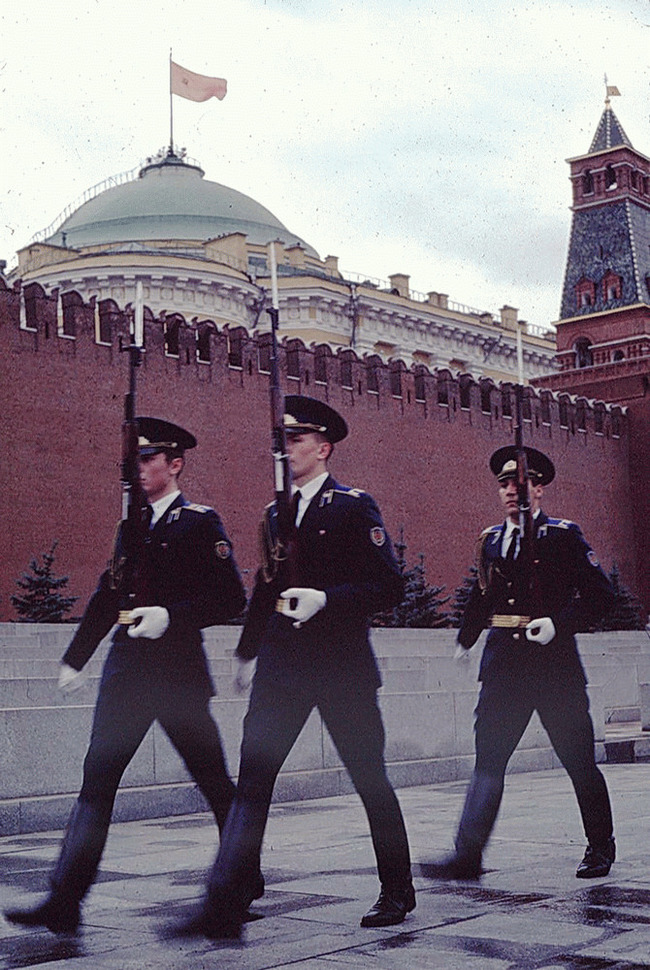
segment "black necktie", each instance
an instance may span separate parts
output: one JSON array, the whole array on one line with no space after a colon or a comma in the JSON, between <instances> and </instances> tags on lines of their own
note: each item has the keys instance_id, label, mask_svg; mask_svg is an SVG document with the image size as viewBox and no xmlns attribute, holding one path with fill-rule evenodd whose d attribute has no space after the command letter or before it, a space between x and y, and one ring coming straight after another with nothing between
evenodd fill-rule
<instances>
[{"instance_id":1,"label":"black necktie","mask_svg":"<svg viewBox=\"0 0 650 970\"><path fill-rule=\"evenodd\" d=\"M299 503L301 496L300 490L296 490L292 497L291 504L291 520L295 525L298 512Z\"/></svg>"},{"instance_id":2,"label":"black necktie","mask_svg":"<svg viewBox=\"0 0 650 970\"><path fill-rule=\"evenodd\" d=\"M142 510L142 520L147 529L150 529L152 521L153 515L153 507L148 503Z\"/></svg>"},{"instance_id":3,"label":"black necktie","mask_svg":"<svg viewBox=\"0 0 650 970\"><path fill-rule=\"evenodd\" d=\"M519 528L515 527L512 532L510 542L507 550L506 557L505 557L507 561L513 561L515 557L518 537L519 533Z\"/></svg>"}]
</instances>

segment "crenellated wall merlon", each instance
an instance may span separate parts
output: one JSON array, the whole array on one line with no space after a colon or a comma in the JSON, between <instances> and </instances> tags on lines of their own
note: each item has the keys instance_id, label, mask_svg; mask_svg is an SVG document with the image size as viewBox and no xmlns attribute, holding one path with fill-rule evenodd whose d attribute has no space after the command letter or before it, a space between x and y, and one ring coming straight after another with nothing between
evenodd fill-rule
<instances>
[{"instance_id":1,"label":"crenellated wall merlon","mask_svg":"<svg viewBox=\"0 0 650 970\"><path fill-rule=\"evenodd\" d=\"M409 366L399 357L399 347L387 344L394 356L384 361L376 354L359 354L352 348L340 347L334 351L327 343L309 343L285 333L279 347L279 369L303 393L313 393L314 384L338 389L354 399L364 395L400 400L404 406L427 411L435 407L445 411L449 420L463 411L496 419L511 419L514 407L513 384L430 366L422 360ZM249 378L267 375L268 341L264 299L250 302L251 325L231 324L197 314L189 322L181 313L161 311L156 317L146 305L144 312L145 366L154 366L155 354L176 362L189 381L199 368L217 368L240 371ZM78 354L89 344L117 349L128 340L132 304L120 308L114 300L98 300L93 296L86 304L76 291L46 293L39 283L29 283L23 288L19 280L10 289L0 280L0 317L13 324L24 352L26 338L33 334L32 350L41 354L56 349L60 338L78 343ZM549 377L541 388L524 388L524 420L573 432L580 431L620 437L625 433L626 408L552 390ZM501 309L503 326L516 325L517 310L508 306Z\"/></svg>"}]
</instances>

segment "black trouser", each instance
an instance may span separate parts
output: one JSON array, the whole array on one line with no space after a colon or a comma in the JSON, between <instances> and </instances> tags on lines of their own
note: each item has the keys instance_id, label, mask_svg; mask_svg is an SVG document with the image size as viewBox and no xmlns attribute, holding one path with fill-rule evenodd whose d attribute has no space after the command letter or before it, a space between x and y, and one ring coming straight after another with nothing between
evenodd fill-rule
<instances>
[{"instance_id":1,"label":"black trouser","mask_svg":"<svg viewBox=\"0 0 650 970\"><path fill-rule=\"evenodd\" d=\"M63 849L53 877L53 888L79 901L94 879L105 844L115 796L123 774L153 722L158 719L209 804L222 831L236 789L229 777L218 728L210 714L208 697L170 684L157 683L155 675L147 681L137 677L133 671L106 670L103 675L95 710L90 742L84 763L83 783L76 808L72 813Z\"/></svg>"},{"instance_id":2,"label":"black trouser","mask_svg":"<svg viewBox=\"0 0 650 970\"><path fill-rule=\"evenodd\" d=\"M381 884L388 888L403 888L411 883L409 848L402 813L394 791L386 775L384 759L384 731L375 689L348 683L307 686L303 683L289 684L279 683L268 673L255 678L244 726L237 793L222 837L218 856L209 880L208 904L237 907L251 878L259 868L261 848L276 777L313 708L317 707L362 801L368 818Z\"/></svg>"},{"instance_id":3,"label":"black trouser","mask_svg":"<svg viewBox=\"0 0 650 970\"><path fill-rule=\"evenodd\" d=\"M509 665L499 670L491 669L482 686L475 714L476 775L488 775L502 784L507 764L536 709L558 757L569 775L575 791L587 840L594 845L602 845L611 837L613 828L610 800L605 781L595 762L593 725L589 711L589 701L581 669L568 669L561 663L536 664L524 661L519 665Z\"/></svg>"}]
</instances>

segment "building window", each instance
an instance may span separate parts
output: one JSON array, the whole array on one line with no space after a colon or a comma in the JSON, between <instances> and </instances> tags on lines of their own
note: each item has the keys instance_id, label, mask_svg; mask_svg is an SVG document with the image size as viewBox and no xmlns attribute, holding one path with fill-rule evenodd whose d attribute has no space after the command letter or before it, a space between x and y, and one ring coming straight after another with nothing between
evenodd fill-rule
<instances>
[{"instance_id":1,"label":"building window","mask_svg":"<svg viewBox=\"0 0 650 970\"><path fill-rule=\"evenodd\" d=\"M449 393L447 380L443 377L438 377L437 384L437 401L440 406L449 406Z\"/></svg>"},{"instance_id":2,"label":"building window","mask_svg":"<svg viewBox=\"0 0 650 970\"><path fill-rule=\"evenodd\" d=\"M481 405L481 411L486 414L491 414L491 397L492 385L486 381L482 381L480 385Z\"/></svg>"},{"instance_id":3,"label":"building window","mask_svg":"<svg viewBox=\"0 0 650 970\"><path fill-rule=\"evenodd\" d=\"M228 367L235 369L243 369L243 336L241 332L229 333L227 341L228 349Z\"/></svg>"},{"instance_id":4,"label":"building window","mask_svg":"<svg viewBox=\"0 0 650 970\"><path fill-rule=\"evenodd\" d=\"M586 406L584 400L579 400L576 404L576 423L578 431L586 432Z\"/></svg>"},{"instance_id":5,"label":"building window","mask_svg":"<svg viewBox=\"0 0 650 970\"><path fill-rule=\"evenodd\" d=\"M346 389L352 389L353 385L352 372L352 361L350 356L347 354L340 358L340 376L341 386Z\"/></svg>"},{"instance_id":6,"label":"building window","mask_svg":"<svg viewBox=\"0 0 650 970\"><path fill-rule=\"evenodd\" d=\"M614 352L613 356L613 360L616 361L620 361L625 359L625 355L623 351L619 349Z\"/></svg>"},{"instance_id":7,"label":"building window","mask_svg":"<svg viewBox=\"0 0 650 970\"><path fill-rule=\"evenodd\" d=\"M210 333L211 329L209 325L198 326L196 334L196 348L197 360L200 362L210 363L211 359Z\"/></svg>"},{"instance_id":8,"label":"building window","mask_svg":"<svg viewBox=\"0 0 650 970\"><path fill-rule=\"evenodd\" d=\"M459 397L461 410L470 410L471 400L471 386L472 382L471 379L463 379L461 378L459 382Z\"/></svg>"},{"instance_id":9,"label":"building window","mask_svg":"<svg viewBox=\"0 0 650 970\"><path fill-rule=\"evenodd\" d=\"M421 371L414 374L414 389L416 402L426 402L426 395L425 374Z\"/></svg>"},{"instance_id":10,"label":"building window","mask_svg":"<svg viewBox=\"0 0 650 970\"><path fill-rule=\"evenodd\" d=\"M375 394L379 394L379 366L378 361L375 359L368 362L366 366L366 372L367 388L369 393Z\"/></svg>"},{"instance_id":11,"label":"building window","mask_svg":"<svg viewBox=\"0 0 650 970\"><path fill-rule=\"evenodd\" d=\"M390 372L390 383L391 393L393 397L402 398L402 376L399 364L391 365Z\"/></svg>"},{"instance_id":12,"label":"building window","mask_svg":"<svg viewBox=\"0 0 650 970\"><path fill-rule=\"evenodd\" d=\"M590 170L586 170L582 177L582 185L583 195L593 194L594 190L594 183L593 176Z\"/></svg>"},{"instance_id":13,"label":"building window","mask_svg":"<svg viewBox=\"0 0 650 970\"><path fill-rule=\"evenodd\" d=\"M577 339L574 344L575 362L575 367L578 369L589 367L593 365L593 357L590 340L585 337Z\"/></svg>"},{"instance_id":14,"label":"building window","mask_svg":"<svg viewBox=\"0 0 650 970\"><path fill-rule=\"evenodd\" d=\"M605 190L611 190L617 188L617 179L616 172L611 164L606 166L605 173Z\"/></svg>"},{"instance_id":15,"label":"building window","mask_svg":"<svg viewBox=\"0 0 650 970\"><path fill-rule=\"evenodd\" d=\"M23 289L24 315L24 320L22 322L23 329L36 331L38 318L37 309L37 303L40 287L36 284L27 286Z\"/></svg>"},{"instance_id":16,"label":"building window","mask_svg":"<svg viewBox=\"0 0 650 970\"><path fill-rule=\"evenodd\" d=\"M316 383L327 384L328 380L327 366L328 348L323 346L320 346L315 348L314 363L314 378Z\"/></svg>"},{"instance_id":17,"label":"building window","mask_svg":"<svg viewBox=\"0 0 650 970\"><path fill-rule=\"evenodd\" d=\"M604 432L604 409L602 405L596 405L594 412L594 426L596 434L602 435Z\"/></svg>"},{"instance_id":18,"label":"building window","mask_svg":"<svg viewBox=\"0 0 650 970\"><path fill-rule=\"evenodd\" d=\"M503 417L512 418L512 399L510 390L507 388L502 388L501 395L501 408Z\"/></svg>"},{"instance_id":19,"label":"building window","mask_svg":"<svg viewBox=\"0 0 650 970\"><path fill-rule=\"evenodd\" d=\"M568 428L569 424L568 419L568 404L567 399L563 398L559 402L559 419L560 427L564 428Z\"/></svg>"},{"instance_id":20,"label":"building window","mask_svg":"<svg viewBox=\"0 0 650 970\"><path fill-rule=\"evenodd\" d=\"M179 358L180 329L180 320L177 318L170 318L165 321L165 338L166 356Z\"/></svg>"},{"instance_id":21,"label":"building window","mask_svg":"<svg viewBox=\"0 0 650 970\"><path fill-rule=\"evenodd\" d=\"M96 304L95 319L95 336L96 342L101 344L110 345L112 337L112 325L114 317L117 312L117 306L112 301L104 300Z\"/></svg>"},{"instance_id":22,"label":"building window","mask_svg":"<svg viewBox=\"0 0 650 970\"><path fill-rule=\"evenodd\" d=\"M300 359L298 347L294 347L287 350L286 354L287 370L287 378L300 379Z\"/></svg>"},{"instance_id":23,"label":"building window","mask_svg":"<svg viewBox=\"0 0 650 970\"><path fill-rule=\"evenodd\" d=\"M548 393L542 393L540 401L541 407L541 418L543 424L550 425L551 421L550 396Z\"/></svg>"}]
</instances>

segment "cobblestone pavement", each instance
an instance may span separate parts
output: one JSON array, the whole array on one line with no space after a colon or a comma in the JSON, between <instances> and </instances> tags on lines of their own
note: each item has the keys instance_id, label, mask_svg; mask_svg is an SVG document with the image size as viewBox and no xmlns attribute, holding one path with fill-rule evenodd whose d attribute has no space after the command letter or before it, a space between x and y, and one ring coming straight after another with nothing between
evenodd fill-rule
<instances>
[{"instance_id":1,"label":"cobblestone pavement","mask_svg":"<svg viewBox=\"0 0 650 970\"><path fill-rule=\"evenodd\" d=\"M626 970L650 966L650 764L604 765L613 800L619 858L608 877L589 881L576 880L574 873L585 847L570 781L562 770L508 775L502 812L486 856L486 873L478 883L436 883L422 876L419 866L450 850L466 783L454 783L399 790L411 842L418 906L401 926L382 929L361 929L358 921L377 896L378 886L365 816L356 795L273 806L268 826L263 861L267 893L252 908L263 918L247 923L241 943L215 943L203 940L165 940L164 928L187 915L201 896L204 877L215 852L216 831L209 815L195 815L113 825L99 878L85 905L83 932L74 939L53 936L46 931L25 931L0 921L0 967L94 970L203 970L210 968L326 970L394 970ZM1 906L35 904L47 886L47 873L58 851L61 832L0 838Z\"/></svg>"}]
</instances>

